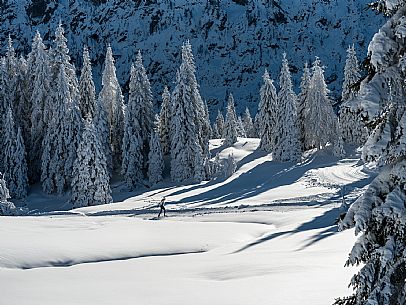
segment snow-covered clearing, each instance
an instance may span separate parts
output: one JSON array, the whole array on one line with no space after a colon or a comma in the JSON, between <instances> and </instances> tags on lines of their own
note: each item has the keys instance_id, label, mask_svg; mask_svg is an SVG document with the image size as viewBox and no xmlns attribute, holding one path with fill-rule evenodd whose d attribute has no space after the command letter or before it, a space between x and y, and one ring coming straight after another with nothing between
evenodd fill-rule
<instances>
[{"instance_id":1,"label":"snow-covered clearing","mask_svg":"<svg viewBox=\"0 0 406 305\"><path fill-rule=\"evenodd\" d=\"M48 213L52 199L34 192L28 199L28 206L38 209L37 214L25 217L0 217L0 284L2 288L0 305L124 304L160 304L192 305L204 304L235 305L239 304L304 305L332 304L335 298L349 293L347 286L355 269L343 267L354 240L353 231L338 233L334 222L340 213L341 193L351 202L370 181L372 175L359 165L357 155L338 161L322 151L311 155L300 165L273 163L270 157L256 150L259 141L253 139L241 139L234 147L223 150L218 141L212 141L212 152L220 151L223 158L232 152L239 163L237 172L227 180L177 187L167 183L139 194L119 192L118 185L114 195L116 204ZM160 220L154 219L158 211L156 205L162 196L167 196L168 218ZM53 199L58 210L67 210L66 198Z\"/></svg>"}]
</instances>

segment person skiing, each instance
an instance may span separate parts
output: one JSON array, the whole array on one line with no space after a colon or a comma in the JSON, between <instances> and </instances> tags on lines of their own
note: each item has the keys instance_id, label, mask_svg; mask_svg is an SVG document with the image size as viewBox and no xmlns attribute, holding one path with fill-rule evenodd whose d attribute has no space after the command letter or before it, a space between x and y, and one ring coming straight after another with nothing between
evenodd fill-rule
<instances>
[{"instance_id":1,"label":"person skiing","mask_svg":"<svg viewBox=\"0 0 406 305\"><path fill-rule=\"evenodd\" d=\"M158 219L159 218L163 210L164 216L165 218L166 216L166 210L164 204L165 206L165 197L163 197L158 206L160 207L160 211L158 215Z\"/></svg>"}]
</instances>

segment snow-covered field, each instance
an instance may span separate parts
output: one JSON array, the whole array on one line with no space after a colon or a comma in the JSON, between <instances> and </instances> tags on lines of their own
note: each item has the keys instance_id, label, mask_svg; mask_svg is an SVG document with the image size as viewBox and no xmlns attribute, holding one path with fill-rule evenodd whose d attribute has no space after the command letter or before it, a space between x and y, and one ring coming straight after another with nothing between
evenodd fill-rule
<instances>
[{"instance_id":1,"label":"snow-covered field","mask_svg":"<svg viewBox=\"0 0 406 305\"><path fill-rule=\"evenodd\" d=\"M239 163L237 172L231 178L195 185L175 186L168 182L138 194L121 192L118 184L115 189L115 204L67 211L69 205L64 203L66 198L46 197L34 191L27 200L28 207L37 209L36 214L24 217L0 217L0 284L2 288L0 305L125 304L158 304L191 305L206 304L305 305L332 304L335 297L349 294L347 286L355 269L343 267L355 238L352 231L338 233L334 222L340 213L341 195L350 203L370 181L372 174L364 169L355 153L346 159L338 161L325 152L310 153L300 165L273 163L270 157L256 150L258 139L241 139L233 148L222 150L220 141L212 141L212 152L221 152L222 158L232 152ZM167 196L168 218L156 220L157 203L163 196ZM60 211L51 213L52 204Z\"/></svg>"}]
</instances>

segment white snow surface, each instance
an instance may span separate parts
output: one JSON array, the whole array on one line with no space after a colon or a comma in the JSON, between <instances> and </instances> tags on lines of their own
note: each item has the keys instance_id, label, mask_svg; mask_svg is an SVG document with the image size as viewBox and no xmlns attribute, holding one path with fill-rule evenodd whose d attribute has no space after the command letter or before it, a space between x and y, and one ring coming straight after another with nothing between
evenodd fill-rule
<instances>
[{"instance_id":1,"label":"white snow surface","mask_svg":"<svg viewBox=\"0 0 406 305\"><path fill-rule=\"evenodd\" d=\"M355 153L340 161L331 157L327 152L312 152L306 155L303 162L296 165L273 162L270 156L256 150L260 140L241 138L232 148L222 149L220 140L211 141L212 156L217 151L222 159L233 153L238 165L237 173L227 179L193 185L175 186L166 180L153 189L137 193L123 193L117 183L114 189L115 204L66 211L66 199L42 195L39 191L32 192L27 200L28 207L37 209L32 215L24 217L0 217L0 283L2 290L0 305L129 304L236 305L240 304L303 305L333 304L334 298L350 294L348 284L355 270L343 267L355 239L353 230L338 233L334 221L341 211L341 193L345 194L348 204L358 196L374 175L358 163L359 155ZM167 218L156 219L158 200L167 195ZM63 211L49 212L53 199L54 208Z\"/></svg>"}]
</instances>

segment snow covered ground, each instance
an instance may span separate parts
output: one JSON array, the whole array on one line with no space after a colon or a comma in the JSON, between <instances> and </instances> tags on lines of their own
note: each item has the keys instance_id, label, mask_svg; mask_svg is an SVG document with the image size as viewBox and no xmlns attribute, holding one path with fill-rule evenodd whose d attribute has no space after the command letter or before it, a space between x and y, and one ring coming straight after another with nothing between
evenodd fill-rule
<instances>
[{"instance_id":1,"label":"snow covered ground","mask_svg":"<svg viewBox=\"0 0 406 305\"><path fill-rule=\"evenodd\" d=\"M373 174L362 167L356 153L339 161L322 152L309 154L300 165L273 163L270 157L256 150L258 139L241 139L234 147L223 150L219 140L212 141L212 152L220 152L223 158L232 152L239 163L237 172L228 179L194 185L176 186L166 182L156 188L137 193L120 192L120 185L116 186L114 197L116 203L105 206L91 207L70 211L65 198L47 197L35 190L27 200L28 207L37 209L35 213L26 217L0 217L0 285L2 289L0 305L125 304L160 304L192 305L204 304L235 305L239 304L304 305L332 304L335 297L349 294L347 286L355 269L342 267L355 240L352 231L338 233L334 222L340 213L341 193L345 194L347 201L351 202L371 180ZM168 218L156 220L157 202L163 196L167 196ZM61 211L49 213L52 207Z\"/></svg>"}]
</instances>

